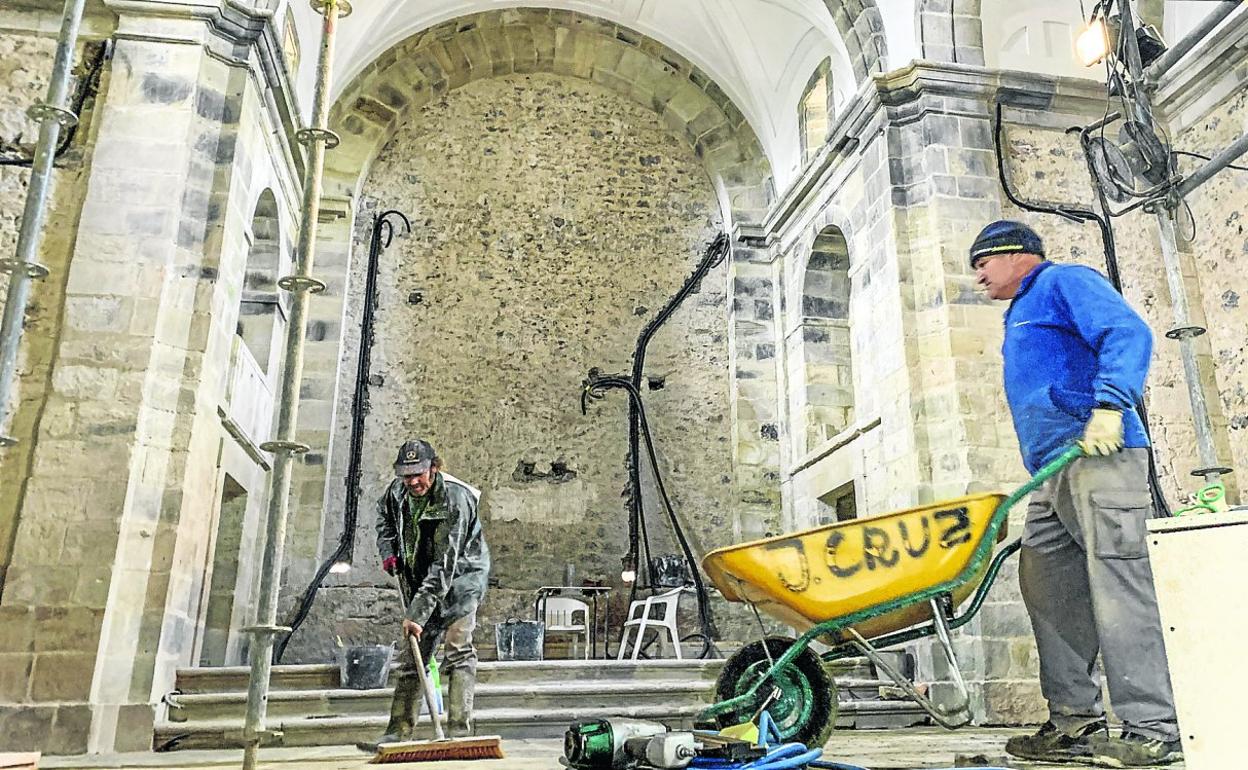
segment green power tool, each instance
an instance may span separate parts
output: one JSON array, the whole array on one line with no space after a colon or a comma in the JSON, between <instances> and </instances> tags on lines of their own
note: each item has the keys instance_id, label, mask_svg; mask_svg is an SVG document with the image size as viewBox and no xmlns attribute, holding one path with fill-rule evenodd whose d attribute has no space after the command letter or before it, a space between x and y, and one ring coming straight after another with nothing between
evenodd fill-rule
<instances>
[{"instance_id":1,"label":"green power tool","mask_svg":"<svg viewBox=\"0 0 1248 770\"><path fill-rule=\"evenodd\" d=\"M615 718L610 720L595 720L571 724L565 735L564 753L568 764L578 770L623 770L635 765L636 757L625 750L626 743L631 739L647 739L668 732L667 727L662 724L637 720Z\"/></svg>"}]
</instances>

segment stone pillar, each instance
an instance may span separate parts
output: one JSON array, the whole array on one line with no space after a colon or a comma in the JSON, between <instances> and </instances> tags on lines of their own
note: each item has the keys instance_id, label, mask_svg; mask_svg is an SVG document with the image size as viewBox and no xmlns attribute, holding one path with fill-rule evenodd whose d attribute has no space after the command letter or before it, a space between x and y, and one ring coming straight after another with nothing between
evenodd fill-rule
<instances>
[{"instance_id":1,"label":"stone pillar","mask_svg":"<svg viewBox=\"0 0 1248 770\"><path fill-rule=\"evenodd\" d=\"M94 152L65 285L65 317L52 367L44 419L31 439L31 466L20 496L14 551L0 607L0 728L6 748L54 753L103 752L149 748L157 701L172 683L173 667L190 662L212 519L221 430L217 412L224 395L242 277L239 238L223 238L224 229L245 226L243 208L230 194L237 182L235 128L249 81L246 63L229 63L237 41L217 39L203 19L178 18L162 16L120 16L106 94L98 108ZM230 281L219 281L223 251L236 260Z\"/></svg>"},{"instance_id":2,"label":"stone pillar","mask_svg":"<svg viewBox=\"0 0 1248 770\"><path fill-rule=\"evenodd\" d=\"M780 533L780 445L778 415L779 395L775 362L776 334L772 268L764 252L734 243L728 274L730 306L728 314L731 418L735 434L733 452L735 507L734 540L740 542Z\"/></svg>"}]
</instances>

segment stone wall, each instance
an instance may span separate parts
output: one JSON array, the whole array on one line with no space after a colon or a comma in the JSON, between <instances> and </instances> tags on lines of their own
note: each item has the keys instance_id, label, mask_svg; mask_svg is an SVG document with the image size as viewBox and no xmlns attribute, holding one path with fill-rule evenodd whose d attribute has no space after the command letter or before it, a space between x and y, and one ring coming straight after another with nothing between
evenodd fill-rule
<instances>
[{"instance_id":1,"label":"stone wall","mask_svg":"<svg viewBox=\"0 0 1248 770\"><path fill-rule=\"evenodd\" d=\"M12 448L1 450L0 489L17 489L23 482L31 461L31 435L43 413L41 406L49 387L50 370L64 310L65 273L89 168L93 97L85 103L81 125L64 154L57 161L49 187L45 229L37 261L51 269L50 277L32 282L13 393L15 410L6 432L22 442ZM16 33L0 34L0 140L11 145L4 157L31 156L38 134L38 125L25 116L26 108L45 98L55 44L54 38ZM29 167L0 164L0 257L14 258L30 178ZM0 587L2 591L16 533L18 495L0 495ZM109 314L109 307L83 307L74 315ZM0 296L7 296L9 277L0 273ZM76 60L81 62L87 50L81 45ZM79 83L75 77L71 89Z\"/></svg>"},{"instance_id":2,"label":"stone wall","mask_svg":"<svg viewBox=\"0 0 1248 770\"><path fill-rule=\"evenodd\" d=\"M999 86L1024 90L1049 101L1047 109L1007 109L1004 133L1008 173L1022 198L1089 205L1093 194L1078 140L1064 130L1100 117L1097 85L938 67L898 72L876 84L882 105L872 106L870 93L851 108L829 141L837 150L819 156L773 213L786 317L779 341L787 396L781 430L787 449L782 471L786 524L809 527L831 514L822 505L853 482L859 517L979 491L1015 488L1026 479L1001 389L1001 316L1005 305L990 302L977 291L965 254L974 235L985 223L1004 216L1028 222L1045 236L1051 258L1106 269L1097 228L1019 209L1006 198L998 178L993 147L993 100ZM1200 349L1221 457L1228 461L1244 451L1235 427L1246 390L1238 363L1244 352L1233 266L1245 243L1237 227L1245 181L1229 170L1189 200L1200 229L1184 266L1195 321L1211 326ZM1196 486L1186 474L1196 464L1188 398L1177 347L1162 335L1174 324L1152 216L1139 212L1114 220L1126 298L1148 319L1158 341L1147 398L1164 490L1173 505ZM819 259L816 239L830 223L846 234L852 282L849 322L855 402L855 424L825 446L810 452L804 415L811 383L801 364L802 284L811 258ZM972 685L973 709L982 722L1007 723L1043 721L1034 647L1011 561L997 580L979 617L960 631L954 643ZM1244 130L1242 97L1228 86L1228 102L1207 104L1211 114L1186 120L1177 145L1210 155ZM924 644L915 645L922 678L936 680L935 696L947 697L947 666ZM863 211L884 211L888 229L862 240L858 218ZM887 190L875 188L865 179L878 158L885 164ZM1021 530L1023 509L1019 507L1009 521L1015 535Z\"/></svg>"},{"instance_id":3,"label":"stone wall","mask_svg":"<svg viewBox=\"0 0 1248 770\"><path fill-rule=\"evenodd\" d=\"M20 464L4 459L4 505L17 512L14 543L0 609L0 729L10 749L68 753L149 747L158 702L171 687L175 667L190 664L198 647L216 525L219 486L229 472L252 494L249 534L264 491L263 456L248 458L241 443L267 440L268 425L249 425L237 440L228 428L240 404L232 389L237 322L253 216L264 189L289 233L292 178L282 147L285 127L258 89L246 47L217 36L202 17L170 15L162 6L153 24L136 5L123 19L132 34L116 39L97 101L80 130L79 160L60 169L49 238L53 276L35 305L25 339L34 370L47 384L22 393ZM18 53L48 63L51 43L27 43ZM253 582L254 553L232 555L242 563L240 583ZM59 211L68 180L78 182L76 206ZM7 193L2 216L7 224L15 215ZM45 364L34 356L47 348Z\"/></svg>"},{"instance_id":4,"label":"stone wall","mask_svg":"<svg viewBox=\"0 0 1248 770\"><path fill-rule=\"evenodd\" d=\"M352 576L321 591L314 614L291 648L292 661L326 656L332 633L354 641L392 638L397 602L378 569L372 525L374 501L388 482L396 446L407 436L426 436L444 457L448 471L483 489L482 519L493 553L496 582L480 615L479 637L493 641L493 621L531 614L534 588L559 583L569 563L576 577L602 580L618 589L612 612L624 611L620 561L627 549L626 500L627 401L617 391L580 413L581 381L592 366L607 372L627 372L637 335L690 274L721 222L715 191L692 151L649 111L599 85L564 76L533 73L472 82L421 109L389 142L374 163L360 202L344 327L357 329L372 214L393 207L412 217L413 234L395 241L380 263L376 339L364 443L361 518ZM727 265L716 267L655 337L648 352L644 397L668 492L697 553L733 540L725 291ZM357 341L350 337L343 363L335 454L345 455ZM648 475L643 475L653 549L669 553L674 547ZM335 539L339 525L332 501L325 537ZM338 478L329 479L328 499L339 501Z\"/></svg>"}]
</instances>

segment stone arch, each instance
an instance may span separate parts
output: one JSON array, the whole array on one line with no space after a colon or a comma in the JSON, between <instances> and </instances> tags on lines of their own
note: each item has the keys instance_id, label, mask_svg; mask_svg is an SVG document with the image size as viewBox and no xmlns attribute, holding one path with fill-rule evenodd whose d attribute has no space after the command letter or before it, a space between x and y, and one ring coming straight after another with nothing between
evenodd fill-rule
<instances>
[{"instance_id":1,"label":"stone arch","mask_svg":"<svg viewBox=\"0 0 1248 770\"><path fill-rule=\"evenodd\" d=\"M826 141L835 108L831 58L827 57L815 69L802 92L798 105L799 146L803 166L810 161Z\"/></svg>"},{"instance_id":2,"label":"stone arch","mask_svg":"<svg viewBox=\"0 0 1248 770\"><path fill-rule=\"evenodd\" d=\"M239 304L239 313L236 332L262 372L268 374L275 347L275 339L280 311L277 282L282 259L282 238L279 213L276 198L272 190L266 188L258 198L248 232L249 246Z\"/></svg>"},{"instance_id":3,"label":"stone arch","mask_svg":"<svg viewBox=\"0 0 1248 770\"><path fill-rule=\"evenodd\" d=\"M796 381L802 384L793 392L797 402L792 413L795 430L802 438L798 449L801 454L811 451L849 427L854 421L854 396L850 328L850 259L848 242L843 231L835 225L828 225L818 232L811 247L800 282L801 292L796 327L792 334Z\"/></svg>"},{"instance_id":4,"label":"stone arch","mask_svg":"<svg viewBox=\"0 0 1248 770\"><path fill-rule=\"evenodd\" d=\"M572 11L524 8L477 13L436 25L405 40L382 54L347 85L331 111L330 126L342 136L342 144L327 157L327 192L351 193L366 176L372 159L410 112L473 80L513 73L551 73L589 80L621 93L659 114L666 127L684 137L694 149L715 184L725 211L734 222L760 222L775 194L768 161L757 138L741 111L703 71L669 48L626 27Z\"/></svg>"},{"instance_id":5,"label":"stone arch","mask_svg":"<svg viewBox=\"0 0 1248 770\"><path fill-rule=\"evenodd\" d=\"M985 65L983 30L980 13L982 0L919 0L916 9L916 20L921 58L932 61Z\"/></svg>"},{"instance_id":6,"label":"stone arch","mask_svg":"<svg viewBox=\"0 0 1248 770\"><path fill-rule=\"evenodd\" d=\"M884 72L887 67L887 49L883 18L875 0L823 0L840 32L856 77L859 82L874 74Z\"/></svg>"}]
</instances>

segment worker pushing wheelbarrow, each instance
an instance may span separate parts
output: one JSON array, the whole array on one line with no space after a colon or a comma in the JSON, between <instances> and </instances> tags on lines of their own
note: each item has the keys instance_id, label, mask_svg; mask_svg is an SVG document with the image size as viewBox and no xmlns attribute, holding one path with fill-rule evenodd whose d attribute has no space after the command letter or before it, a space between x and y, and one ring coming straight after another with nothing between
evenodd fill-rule
<instances>
[{"instance_id":1,"label":"worker pushing wheelbarrow","mask_svg":"<svg viewBox=\"0 0 1248 770\"><path fill-rule=\"evenodd\" d=\"M926 505L859 521L845 522L715 550L705 557L702 567L727 600L745 603L805 633L795 640L773 636L747 645L728 660L716 683L717 702L701 714L725 726L746 722L765 706L785 740L822 747L835 725L837 706L836 685L823 663L864 654L941 725L953 729L970 723L969 696L951 641L951 631L967 623L978 612L1004 561L1021 548L1018 538L996 550L1006 533L1010 509L1084 452L1072 446L1011 495L981 494ZM951 705L937 705L879 655L880 649L934 635L948 663L958 695ZM832 649L820 656L808 646L817 638Z\"/></svg>"}]
</instances>

